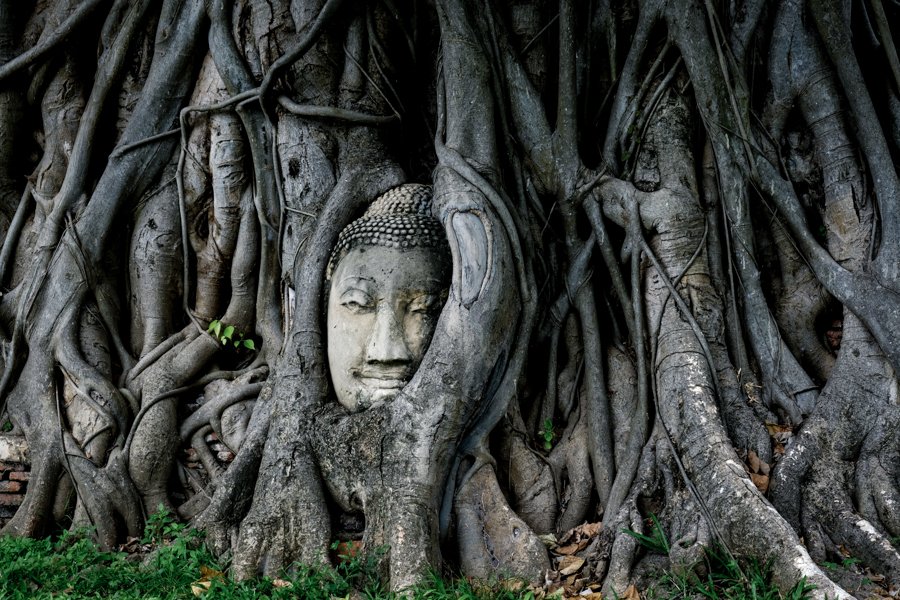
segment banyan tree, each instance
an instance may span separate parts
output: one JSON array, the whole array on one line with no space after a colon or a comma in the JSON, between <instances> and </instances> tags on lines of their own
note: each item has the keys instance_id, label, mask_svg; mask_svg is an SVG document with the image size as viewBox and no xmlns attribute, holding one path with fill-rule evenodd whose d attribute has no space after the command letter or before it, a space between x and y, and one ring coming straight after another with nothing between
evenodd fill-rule
<instances>
[{"instance_id":1,"label":"banyan tree","mask_svg":"<svg viewBox=\"0 0 900 600\"><path fill-rule=\"evenodd\" d=\"M900 169L900 62L894 41L900 22L897 0L509 0L1 0L0 5L0 399L4 421L27 441L31 473L26 497L2 533L31 536L87 525L108 548L139 532L147 515L166 508L202 531L239 578L327 559L334 540L356 540L365 551L379 551L381 572L393 590L402 589L444 564L478 577L511 574L534 579L553 566L541 537L592 522L591 575L609 593L623 591L647 559L633 533L658 527L667 536L671 566L690 570L709 546L768 562L784 590L805 577L819 596L849 596L820 565L849 554L890 583L900 581Z\"/></svg>"}]
</instances>

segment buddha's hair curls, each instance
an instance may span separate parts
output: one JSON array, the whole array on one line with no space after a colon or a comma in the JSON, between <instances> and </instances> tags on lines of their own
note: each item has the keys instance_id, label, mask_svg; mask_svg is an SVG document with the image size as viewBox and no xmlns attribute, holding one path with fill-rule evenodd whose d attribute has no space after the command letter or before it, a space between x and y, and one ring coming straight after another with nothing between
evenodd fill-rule
<instances>
[{"instance_id":1,"label":"buddha's hair curls","mask_svg":"<svg viewBox=\"0 0 900 600\"><path fill-rule=\"evenodd\" d=\"M380 246L400 249L420 247L435 249L449 261L449 249L442 225L431 213L432 190L429 185L409 183L392 188L376 198L362 216L352 222L341 232L328 263L326 278L330 279L339 262L354 248L362 246Z\"/></svg>"}]
</instances>

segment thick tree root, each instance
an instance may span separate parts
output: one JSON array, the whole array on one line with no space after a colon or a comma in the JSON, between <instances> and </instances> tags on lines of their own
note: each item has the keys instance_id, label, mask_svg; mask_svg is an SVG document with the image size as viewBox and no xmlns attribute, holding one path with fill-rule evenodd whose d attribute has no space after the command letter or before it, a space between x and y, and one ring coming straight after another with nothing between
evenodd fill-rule
<instances>
[{"instance_id":1,"label":"thick tree root","mask_svg":"<svg viewBox=\"0 0 900 600\"><path fill-rule=\"evenodd\" d=\"M461 566L463 573L469 576L487 580L502 578L518 578L537 583L551 566L543 544L528 526L506 503L492 467L487 465L481 468L462 485L457 493L455 504Z\"/></svg>"}]
</instances>

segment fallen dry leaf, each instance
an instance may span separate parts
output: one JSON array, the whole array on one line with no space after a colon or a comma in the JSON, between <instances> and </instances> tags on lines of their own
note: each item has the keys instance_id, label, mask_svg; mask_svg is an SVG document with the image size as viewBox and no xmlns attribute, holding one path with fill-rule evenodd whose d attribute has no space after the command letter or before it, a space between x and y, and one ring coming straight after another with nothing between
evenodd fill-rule
<instances>
[{"instance_id":1,"label":"fallen dry leaf","mask_svg":"<svg viewBox=\"0 0 900 600\"><path fill-rule=\"evenodd\" d=\"M635 585L632 584L626 589L624 593L621 597L622 600L641 600L640 595Z\"/></svg>"},{"instance_id":2,"label":"fallen dry leaf","mask_svg":"<svg viewBox=\"0 0 900 600\"><path fill-rule=\"evenodd\" d=\"M787 442L793 435L793 428L790 426L771 423L766 423L766 427L770 436L777 442L783 444Z\"/></svg>"},{"instance_id":3,"label":"fallen dry leaf","mask_svg":"<svg viewBox=\"0 0 900 600\"><path fill-rule=\"evenodd\" d=\"M747 464L749 472L765 475L769 475L770 465L759 458L755 451L749 450L747 457Z\"/></svg>"},{"instance_id":4,"label":"fallen dry leaf","mask_svg":"<svg viewBox=\"0 0 900 600\"><path fill-rule=\"evenodd\" d=\"M221 579L225 576L223 572L215 569L210 568L202 564L200 568L201 575L201 579L191 584L191 591L194 596L200 596L210 589L213 580Z\"/></svg>"},{"instance_id":5,"label":"fallen dry leaf","mask_svg":"<svg viewBox=\"0 0 900 600\"><path fill-rule=\"evenodd\" d=\"M747 461L748 465L752 473L759 473L762 462L758 456L755 451L751 450L748 452Z\"/></svg>"},{"instance_id":6,"label":"fallen dry leaf","mask_svg":"<svg viewBox=\"0 0 900 600\"><path fill-rule=\"evenodd\" d=\"M585 559L575 556L563 556L560 561L558 568L561 576L567 576L575 573L585 564Z\"/></svg>"},{"instance_id":7,"label":"fallen dry leaf","mask_svg":"<svg viewBox=\"0 0 900 600\"><path fill-rule=\"evenodd\" d=\"M589 537L593 537L599 534L602 529L602 522L598 522L594 523L586 523L575 528L580 531L583 536Z\"/></svg>"},{"instance_id":8,"label":"fallen dry leaf","mask_svg":"<svg viewBox=\"0 0 900 600\"><path fill-rule=\"evenodd\" d=\"M573 544L589 539L598 535L602 528L602 523L585 523L575 527L565 532L558 538L553 538L557 546L567 547ZM547 545L547 540L543 540L545 536L539 536ZM547 546L553 549L553 546ZM556 552L559 553L558 549Z\"/></svg>"},{"instance_id":9,"label":"fallen dry leaf","mask_svg":"<svg viewBox=\"0 0 900 600\"><path fill-rule=\"evenodd\" d=\"M292 588L293 586L292 582L286 580L280 579L274 579L272 582L273 587L278 588Z\"/></svg>"},{"instance_id":10,"label":"fallen dry leaf","mask_svg":"<svg viewBox=\"0 0 900 600\"><path fill-rule=\"evenodd\" d=\"M754 473L750 473L750 477L753 482L759 490L761 492L765 494L767 492L769 485L769 477L766 475L762 475Z\"/></svg>"},{"instance_id":11,"label":"fallen dry leaf","mask_svg":"<svg viewBox=\"0 0 900 600\"><path fill-rule=\"evenodd\" d=\"M577 541L578 537L577 533L575 529L570 529L562 534L557 540L557 544L561 546L567 545L572 542Z\"/></svg>"},{"instance_id":12,"label":"fallen dry leaf","mask_svg":"<svg viewBox=\"0 0 900 600\"><path fill-rule=\"evenodd\" d=\"M201 574L203 579L220 579L224 577L224 572L208 567L202 564L200 568Z\"/></svg>"},{"instance_id":13,"label":"fallen dry leaf","mask_svg":"<svg viewBox=\"0 0 900 600\"><path fill-rule=\"evenodd\" d=\"M587 547L589 541L585 539L578 542L555 548L553 551L559 555L570 555L580 551Z\"/></svg>"},{"instance_id":14,"label":"fallen dry leaf","mask_svg":"<svg viewBox=\"0 0 900 600\"><path fill-rule=\"evenodd\" d=\"M190 587L192 592L194 596L200 596L206 592L211 586L212 582L207 580L203 580L192 583Z\"/></svg>"}]
</instances>

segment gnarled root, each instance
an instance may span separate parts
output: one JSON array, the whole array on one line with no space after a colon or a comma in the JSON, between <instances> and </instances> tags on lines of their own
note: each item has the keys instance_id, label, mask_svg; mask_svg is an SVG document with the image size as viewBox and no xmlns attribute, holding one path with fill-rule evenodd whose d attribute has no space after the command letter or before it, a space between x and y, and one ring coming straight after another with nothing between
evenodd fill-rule
<instances>
[{"instance_id":1,"label":"gnarled root","mask_svg":"<svg viewBox=\"0 0 900 600\"><path fill-rule=\"evenodd\" d=\"M455 503L461 567L466 575L488 580L500 577L512 577L537 582L551 566L544 545L522 519L509 507L499 487L493 467L485 464L463 484L458 491Z\"/></svg>"}]
</instances>

